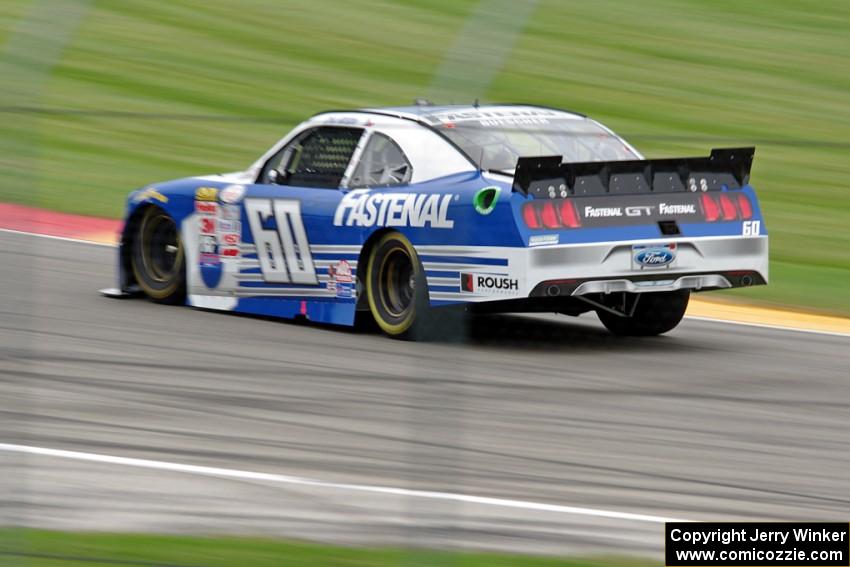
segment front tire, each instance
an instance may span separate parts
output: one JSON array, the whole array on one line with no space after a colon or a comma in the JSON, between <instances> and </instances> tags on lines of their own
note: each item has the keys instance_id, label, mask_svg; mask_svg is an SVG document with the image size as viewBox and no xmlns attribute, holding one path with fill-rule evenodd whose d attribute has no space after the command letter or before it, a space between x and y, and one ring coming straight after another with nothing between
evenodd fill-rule
<instances>
[{"instance_id":1,"label":"front tire","mask_svg":"<svg viewBox=\"0 0 850 567\"><path fill-rule=\"evenodd\" d=\"M684 316L689 300L690 291L685 290L668 292L657 292L641 294L632 316L628 317L621 316L602 310L597 310L597 315L606 328L615 335L624 336L653 336L665 333L676 327Z\"/></svg>"},{"instance_id":2,"label":"front tire","mask_svg":"<svg viewBox=\"0 0 850 567\"><path fill-rule=\"evenodd\" d=\"M423 268L413 247L401 233L391 232L382 236L372 249L369 256L366 280L366 290L370 311L376 323L388 335L399 338L420 338L429 314L429 304L427 284Z\"/></svg>"},{"instance_id":3,"label":"front tire","mask_svg":"<svg viewBox=\"0 0 850 567\"><path fill-rule=\"evenodd\" d=\"M184 301L186 289L185 280L185 259L182 241L178 228L173 218L159 207L148 207L142 214L135 227L131 248L131 265L136 281L145 294L157 302L172 304L178 304Z\"/></svg>"}]
</instances>

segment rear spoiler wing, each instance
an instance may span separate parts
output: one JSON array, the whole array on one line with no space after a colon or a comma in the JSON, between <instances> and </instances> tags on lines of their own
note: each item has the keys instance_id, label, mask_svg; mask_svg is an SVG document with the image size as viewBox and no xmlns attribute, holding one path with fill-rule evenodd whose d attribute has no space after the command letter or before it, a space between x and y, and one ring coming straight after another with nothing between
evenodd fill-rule
<instances>
[{"instance_id":1,"label":"rear spoiler wing","mask_svg":"<svg viewBox=\"0 0 850 567\"><path fill-rule=\"evenodd\" d=\"M709 157L570 163L562 163L562 156L531 157L519 158L514 176L513 191L539 198L553 198L571 195L589 195L688 192L729 189L739 189L748 184L755 147L713 149Z\"/></svg>"}]
</instances>

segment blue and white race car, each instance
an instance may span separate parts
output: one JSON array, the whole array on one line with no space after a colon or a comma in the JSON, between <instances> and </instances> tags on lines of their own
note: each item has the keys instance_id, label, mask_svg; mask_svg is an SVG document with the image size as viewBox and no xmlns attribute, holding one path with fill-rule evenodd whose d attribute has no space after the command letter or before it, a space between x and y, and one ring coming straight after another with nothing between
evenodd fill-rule
<instances>
[{"instance_id":1,"label":"blue and white race car","mask_svg":"<svg viewBox=\"0 0 850 567\"><path fill-rule=\"evenodd\" d=\"M119 287L112 295L146 295L159 302L184 303L201 308L352 325L358 312L369 312L383 331L392 336L411 337L453 312L553 312L575 315L594 310L607 328L620 335L656 335L673 329L683 317L691 292L765 284L768 276L768 238L756 195L748 183L754 148L713 150L709 157L649 160L602 124L577 113L529 105L419 106L324 112L300 124L244 172L196 177L147 186L130 194L119 254Z\"/></svg>"}]
</instances>

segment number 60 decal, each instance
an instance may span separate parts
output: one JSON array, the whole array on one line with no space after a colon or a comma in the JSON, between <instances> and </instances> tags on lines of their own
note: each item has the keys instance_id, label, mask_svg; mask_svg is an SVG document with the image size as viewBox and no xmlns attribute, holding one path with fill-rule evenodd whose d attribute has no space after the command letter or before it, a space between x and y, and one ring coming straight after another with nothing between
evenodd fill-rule
<instances>
[{"instance_id":1,"label":"number 60 decal","mask_svg":"<svg viewBox=\"0 0 850 567\"><path fill-rule=\"evenodd\" d=\"M256 247L263 278L267 283L292 283L318 285L318 281L305 230L298 200L246 199L244 203L251 231ZM264 228L263 223L274 217L276 228Z\"/></svg>"},{"instance_id":2,"label":"number 60 decal","mask_svg":"<svg viewBox=\"0 0 850 567\"><path fill-rule=\"evenodd\" d=\"M744 221L742 228L742 235L746 237L755 236L760 235L760 221L756 220L752 221Z\"/></svg>"}]
</instances>

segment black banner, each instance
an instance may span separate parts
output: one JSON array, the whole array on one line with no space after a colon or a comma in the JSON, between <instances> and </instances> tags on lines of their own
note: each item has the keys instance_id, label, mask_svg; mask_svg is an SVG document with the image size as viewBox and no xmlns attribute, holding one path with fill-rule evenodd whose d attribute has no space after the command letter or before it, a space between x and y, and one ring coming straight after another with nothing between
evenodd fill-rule
<instances>
[{"instance_id":1,"label":"black banner","mask_svg":"<svg viewBox=\"0 0 850 567\"><path fill-rule=\"evenodd\" d=\"M662 220L677 220L684 223L703 222L705 218L700 199L700 194L684 194L634 195L618 197L580 197L571 199L582 222L582 228L649 224Z\"/></svg>"},{"instance_id":2,"label":"black banner","mask_svg":"<svg viewBox=\"0 0 850 567\"><path fill-rule=\"evenodd\" d=\"M753 522L679 523L666 523L665 532L665 564L669 567L734 566L790 566L825 567L850 566L850 523L824 523L802 522L795 523Z\"/></svg>"}]
</instances>

